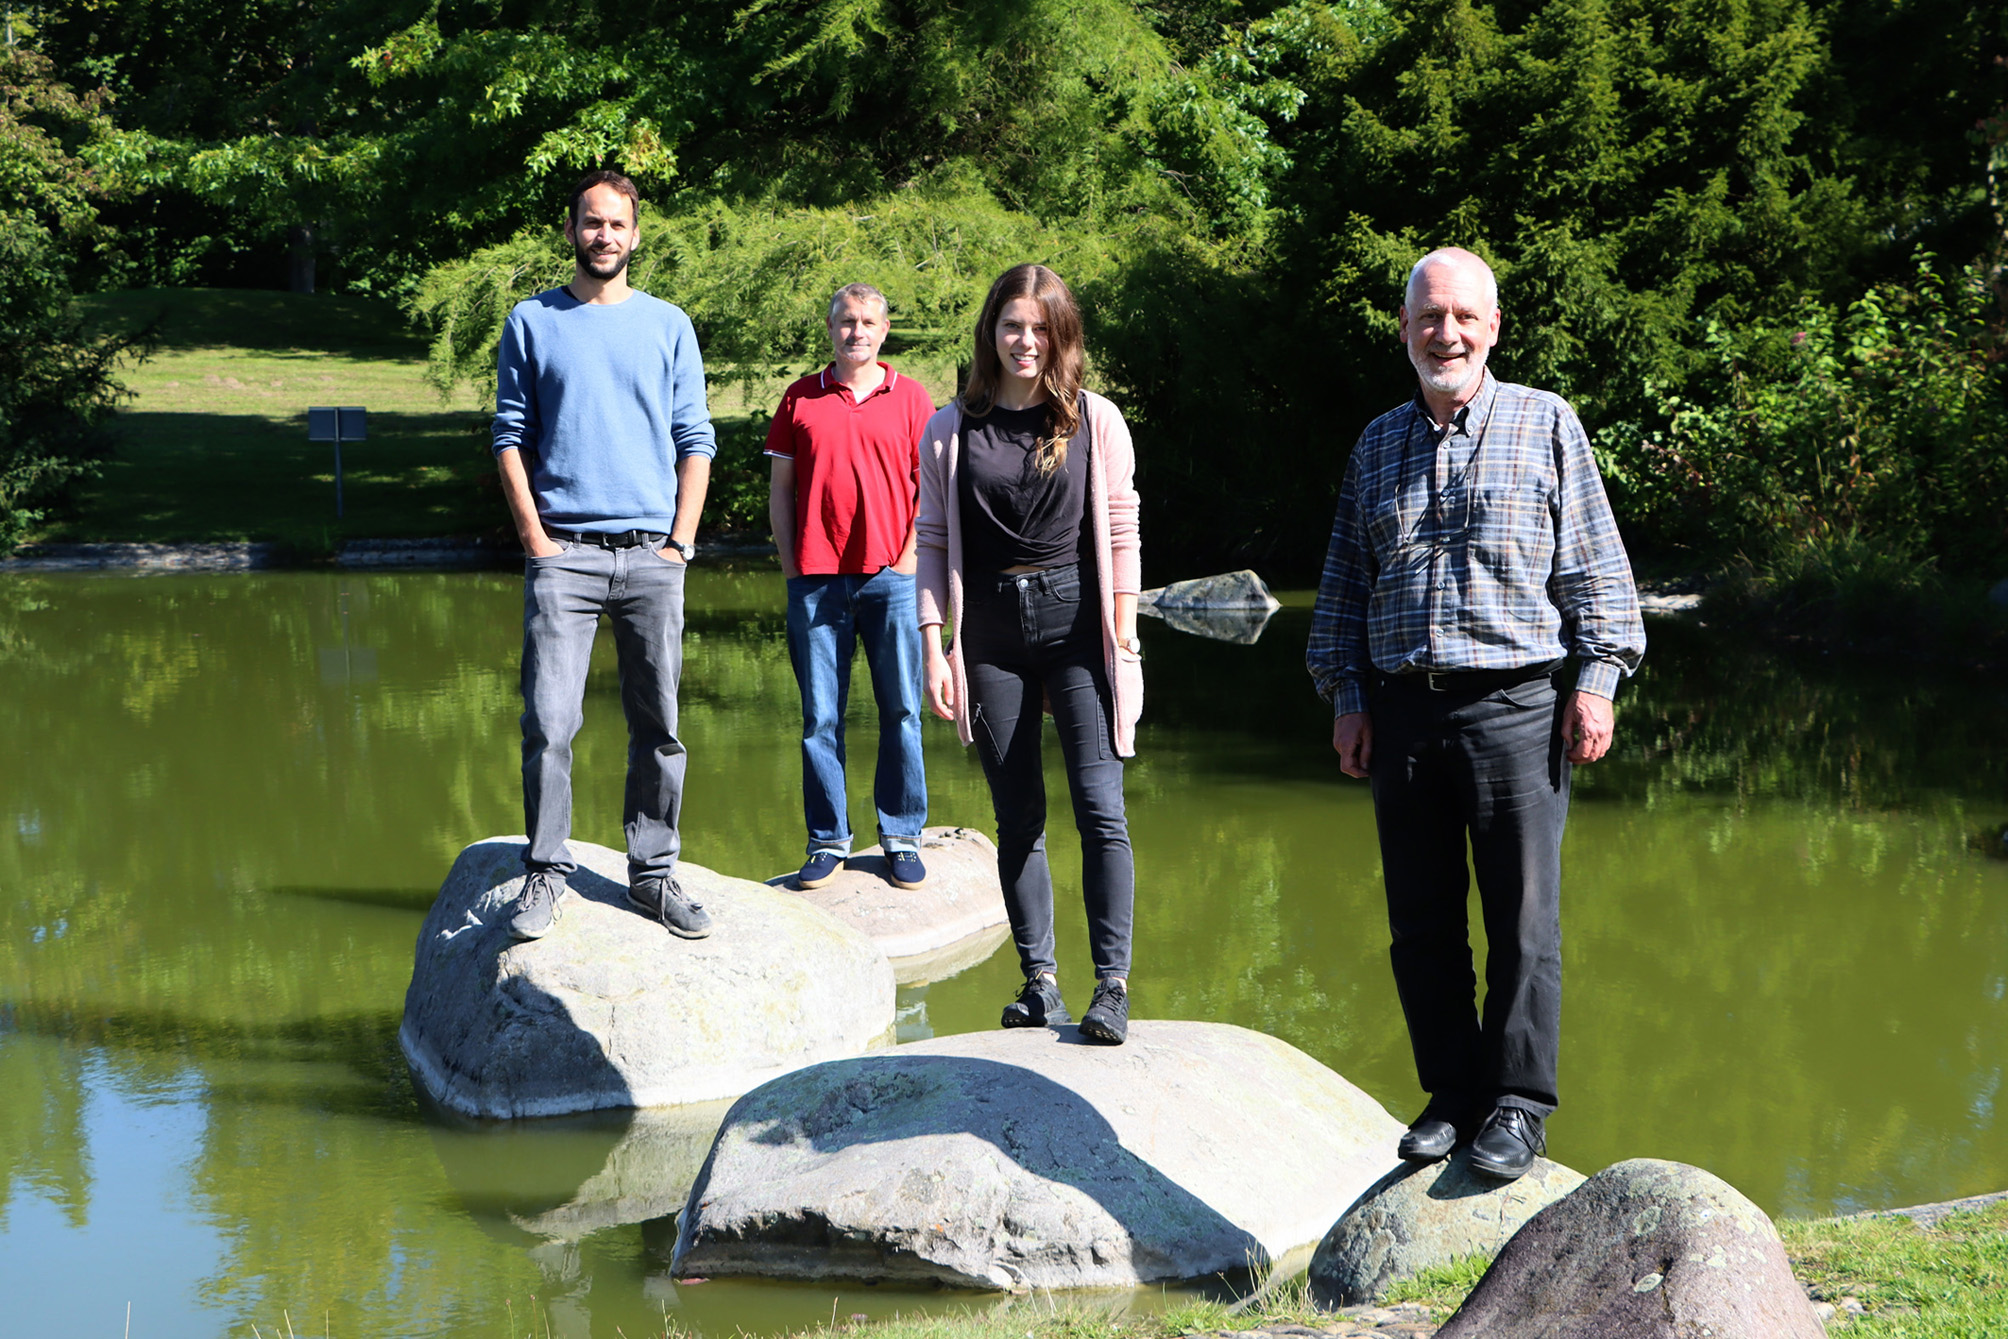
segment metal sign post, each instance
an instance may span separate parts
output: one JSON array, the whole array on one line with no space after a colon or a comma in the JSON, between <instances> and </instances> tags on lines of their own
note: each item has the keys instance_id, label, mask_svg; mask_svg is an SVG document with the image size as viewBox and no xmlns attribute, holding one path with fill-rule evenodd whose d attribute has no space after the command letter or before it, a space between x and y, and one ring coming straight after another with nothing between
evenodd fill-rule
<instances>
[{"instance_id":1,"label":"metal sign post","mask_svg":"<svg viewBox=\"0 0 2008 1339\"><path fill-rule=\"evenodd\" d=\"M308 436L310 442L332 441L334 448L334 472L337 518L343 518L343 474L341 448L343 441L366 441L367 410L362 407L347 406L343 407L308 407Z\"/></svg>"}]
</instances>

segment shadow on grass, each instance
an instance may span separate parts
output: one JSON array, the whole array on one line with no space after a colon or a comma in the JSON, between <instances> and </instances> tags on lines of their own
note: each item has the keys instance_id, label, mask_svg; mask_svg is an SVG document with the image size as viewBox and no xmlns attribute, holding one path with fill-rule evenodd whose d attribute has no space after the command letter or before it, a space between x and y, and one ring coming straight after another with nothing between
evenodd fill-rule
<instances>
[{"instance_id":1,"label":"shadow on grass","mask_svg":"<svg viewBox=\"0 0 2008 1339\"><path fill-rule=\"evenodd\" d=\"M142 536L160 542L271 540L318 549L347 538L424 536L483 533L504 520L491 464L465 413L372 413L369 439L342 446L344 517L336 520L333 445L307 442L304 412L282 417L238 414L133 412L124 416L122 442L98 479L79 491L77 512L50 525L42 537L55 542L117 542Z\"/></svg>"},{"instance_id":2,"label":"shadow on grass","mask_svg":"<svg viewBox=\"0 0 2008 1339\"><path fill-rule=\"evenodd\" d=\"M214 289L145 289L93 295L80 300L88 320L105 330L129 333L157 320L164 350L225 346L269 352L299 350L364 359L424 360L427 342L408 327L395 305L385 300L324 294L308 295L256 290Z\"/></svg>"}]
</instances>

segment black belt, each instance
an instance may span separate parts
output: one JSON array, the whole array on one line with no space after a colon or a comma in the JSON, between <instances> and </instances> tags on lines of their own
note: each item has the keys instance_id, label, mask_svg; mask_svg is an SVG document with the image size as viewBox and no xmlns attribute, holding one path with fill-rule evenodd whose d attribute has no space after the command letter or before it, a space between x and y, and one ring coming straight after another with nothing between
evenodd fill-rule
<instances>
[{"instance_id":1,"label":"black belt","mask_svg":"<svg viewBox=\"0 0 2008 1339\"><path fill-rule=\"evenodd\" d=\"M610 550L645 547L651 542L660 543L667 540L667 535L656 532L633 530L613 533L579 532L556 529L547 529L547 533L557 539L595 546Z\"/></svg>"},{"instance_id":2,"label":"black belt","mask_svg":"<svg viewBox=\"0 0 2008 1339\"><path fill-rule=\"evenodd\" d=\"M1378 682L1380 687L1444 693L1484 694L1550 676L1565 663L1558 659L1542 664L1494 670L1446 671L1410 671L1397 674L1379 673Z\"/></svg>"}]
</instances>

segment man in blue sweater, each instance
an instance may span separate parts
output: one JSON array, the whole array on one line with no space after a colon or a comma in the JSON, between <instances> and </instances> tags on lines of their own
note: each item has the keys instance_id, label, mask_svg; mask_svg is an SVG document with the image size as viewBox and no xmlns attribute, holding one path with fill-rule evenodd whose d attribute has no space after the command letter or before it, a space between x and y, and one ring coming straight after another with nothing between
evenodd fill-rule
<instances>
[{"instance_id":1,"label":"man in blue sweater","mask_svg":"<svg viewBox=\"0 0 2008 1339\"><path fill-rule=\"evenodd\" d=\"M572 282L518 304L508 317L500 342L493 444L506 500L526 556L522 732L527 877L509 928L517 939L538 939L556 924L570 872L571 763L596 625L606 615L615 636L622 703L630 734L624 808L630 902L685 939L709 934L710 915L683 893L674 875L686 755L676 732L685 577L715 449L699 352L691 322L680 309L630 287L625 270L638 235L638 198L632 182L617 172L586 175L570 196L565 231L577 258Z\"/></svg>"}]
</instances>

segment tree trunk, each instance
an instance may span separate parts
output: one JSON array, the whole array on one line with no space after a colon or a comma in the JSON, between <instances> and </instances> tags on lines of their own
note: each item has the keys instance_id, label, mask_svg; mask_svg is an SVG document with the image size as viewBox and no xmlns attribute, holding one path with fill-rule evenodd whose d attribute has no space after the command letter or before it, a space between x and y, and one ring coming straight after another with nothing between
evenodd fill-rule
<instances>
[{"instance_id":1,"label":"tree trunk","mask_svg":"<svg viewBox=\"0 0 2008 1339\"><path fill-rule=\"evenodd\" d=\"M315 291L316 262L313 230L309 225L296 225L289 230L289 292L311 294Z\"/></svg>"}]
</instances>

